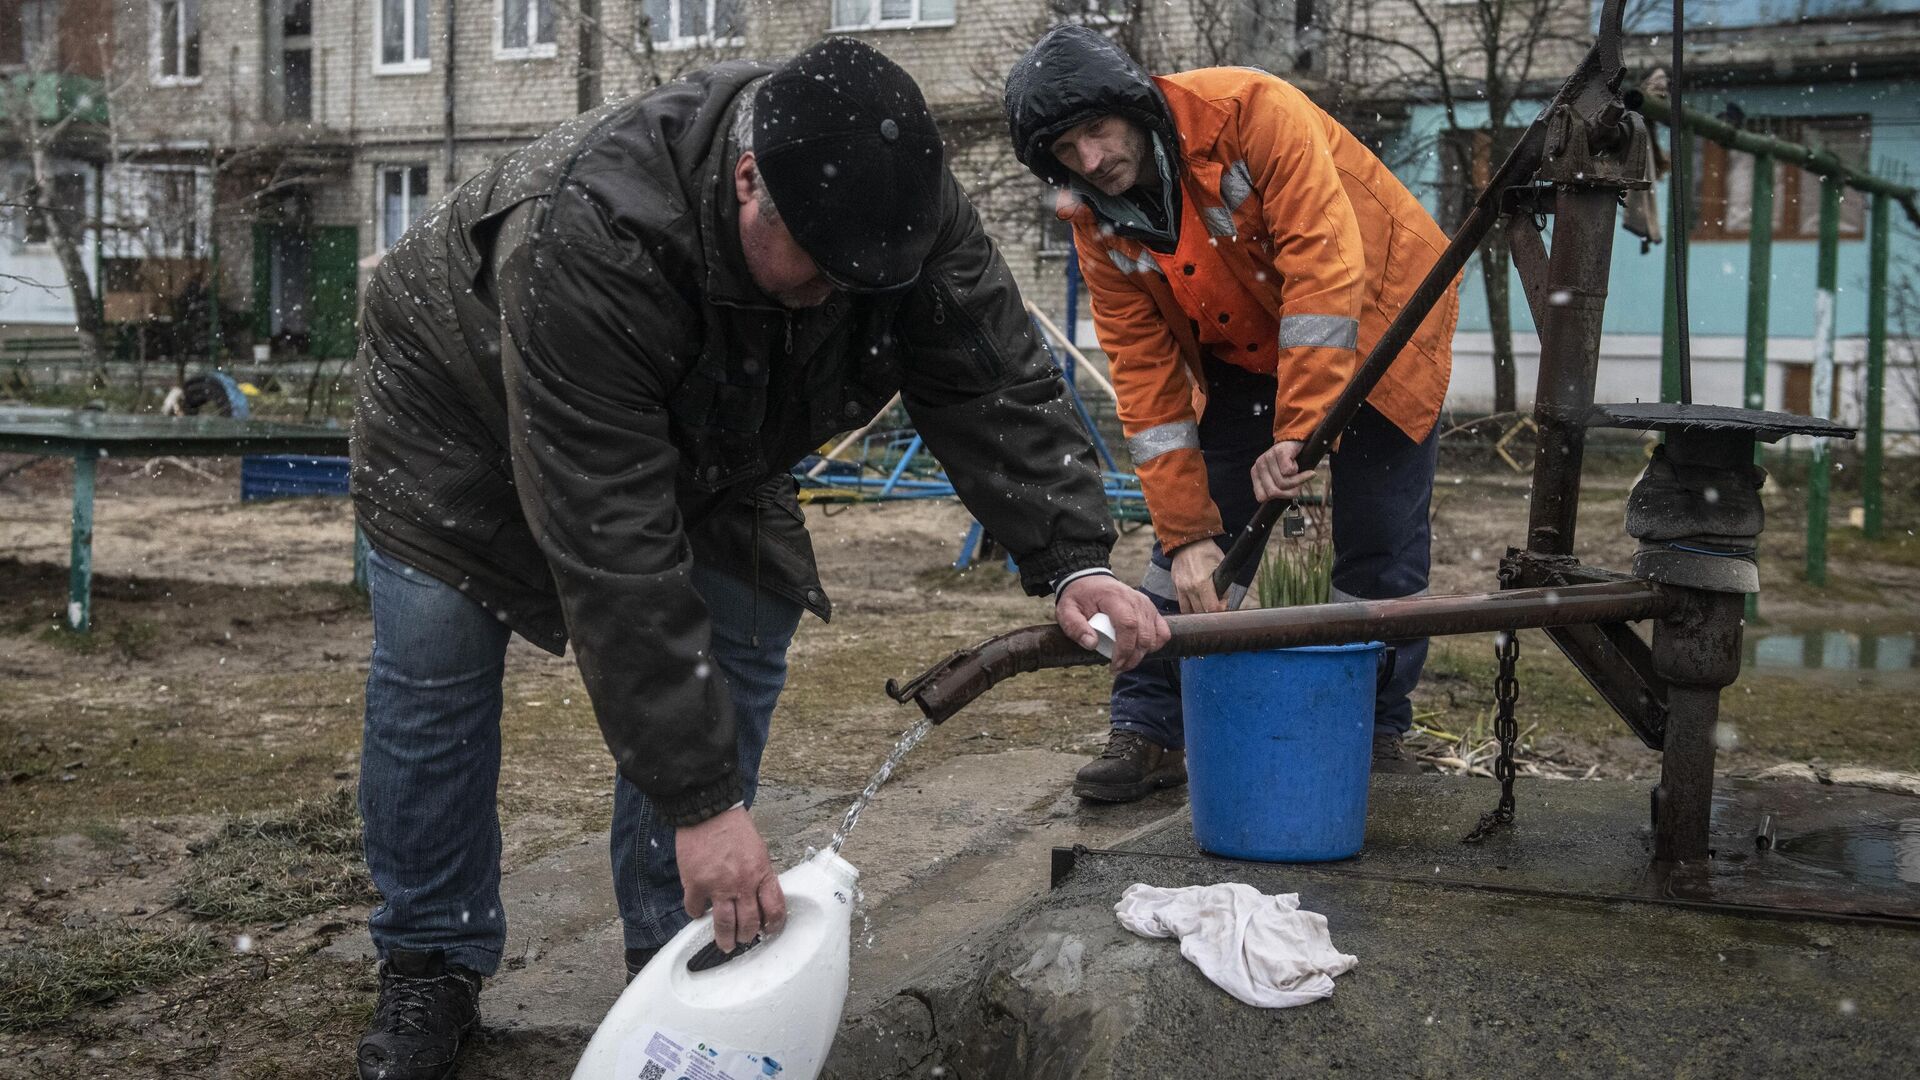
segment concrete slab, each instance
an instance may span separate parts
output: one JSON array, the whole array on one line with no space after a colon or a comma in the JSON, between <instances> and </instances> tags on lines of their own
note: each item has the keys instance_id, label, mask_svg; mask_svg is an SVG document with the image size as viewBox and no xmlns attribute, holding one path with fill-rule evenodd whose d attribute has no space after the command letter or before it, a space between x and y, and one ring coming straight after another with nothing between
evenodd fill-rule
<instances>
[{"instance_id":1,"label":"concrete slab","mask_svg":"<svg viewBox=\"0 0 1920 1080\"><path fill-rule=\"evenodd\" d=\"M1329 873L1567 893L1600 898L1633 897L1679 902L1920 919L1920 798L1860 787L1720 778L1715 787L1711 842L1716 855L1706 873L1686 876L1651 873L1648 784L1617 781L1522 781L1517 788L1516 824L1475 846L1457 843L1498 798L1491 781L1428 775L1374 777L1364 851L1353 859L1324 865ZM1142 840L1138 849L1168 854L1200 855L1188 830L1170 827ZM1769 840L1765 848L1755 843L1763 827Z\"/></svg>"},{"instance_id":2,"label":"concrete slab","mask_svg":"<svg viewBox=\"0 0 1920 1080\"><path fill-rule=\"evenodd\" d=\"M508 959L482 996L484 1023L497 1034L539 1033L566 1042L575 1038L582 1047L624 985L624 943L612 887L610 862L605 837L592 837L502 877L502 894L509 916ZM844 794L811 788L768 787L755 802L754 817L778 865L784 865L805 848L805 839L846 802Z\"/></svg>"},{"instance_id":3,"label":"concrete slab","mask_svg":"<svg viewBox=\"0 0 1920 1080\"><path fill-rule=\"evenodd\" d=\"M1086 762L1082 756L1035 751L1018 751L954 760L952 768L917 774L897 791L884 788L844 851L863 871L864 915L857 921L852 973L853 1000L881 991L968 932L1000 921L1008 910L1047 890L1050 853L1056 845L1117 843L1185 808L1184 790L1166 791L1132 804L1113 805L1083 802L1067 792L1073 772Z\"/></svg>"},{"instance_id":4,"label":"concrete slab","mask_svg":"<svg viewBox=\"0 0 1920 1080\"><path fill-rule=\"evenodd\" d=\"M1270 1078L1342 1073L1364 1076L1670 1076L1915 1075L1920 1031L1911 1020L1920 996L1920 931L1878 923L1799 920L1573 895L1489 890L1472 873L1530 875L1567 859L1566 883L1606 884L1639 853L1629 823L1645 814L1646 791L1634 784L1535 784L1522 800L1520 829L1493 854L1464 852L1457 840L1484 805L1489 785L1393 777L1375 789L1374 826L1392 841L1353 865L1261 865L1199 858L1183 818L1170 819L1117 846L1123 855L1083 857L1061 886L950 948L901 982L892 996L874 996L844 1025L828 1075L845 1080L908 1077L1122 1080L1183 1076ZM1300 892L1304 906L1328 916L1336 946L1361 958L1328 1001L1293 1010L1263 1011L1235 1002L1179 956L1176 943L1137 938L1118 927L1111 905L1135 881L1174 886L1243 880L1267 892Z\"/></svg>"},{"instance_id":5,"label":"concrete slab","mask_svg":"<svg viewBox=\"0 0 1920 1080\"><path fill-rule=\"evenodd\" d=\"M959 937L1004 918L1006 912L1047 889L1047 855L1057 844L1111 844L1182 808L1179 791L1125 806L1085 805L1065 792L1082 756L1034 750L960 756L922 768L880 790L843 852L862 871L851 992L856 1001L883 991ZM510 924L505 963L482 996L485 1039L466 1060L462 1075L478 1080L495 1075L492 1062L558 1061L577 1054L623 987L622 940L604 837L594 835L505 874L501 889ZM791 865L830 839L854 793L769 784L760 793L753 813L777 866ZM375 954L365 930L338 938L325 952L337 958L371 962Z\"/></svg>"}]
</instances>

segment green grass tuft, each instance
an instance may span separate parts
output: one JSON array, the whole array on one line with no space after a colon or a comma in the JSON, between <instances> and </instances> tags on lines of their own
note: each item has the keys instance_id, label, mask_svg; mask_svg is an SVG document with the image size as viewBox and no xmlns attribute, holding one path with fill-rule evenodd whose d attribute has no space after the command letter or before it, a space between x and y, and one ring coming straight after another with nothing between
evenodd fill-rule
<instances>
[{"instance_id":1,"label":"green grass tuft","mask_svg":"<svg viewBox=\"0 0 1920 1080\"><path fill-rule=\"evenodd\" d=\"M37 636L44 643L77 655L93 657L109 646L125 661L151 660L159 640L159 628L154 622L146 620L122 619L104 627L96 624L92 633L75 633L63 625L46 626Z\"/></svg>"},{"instance_id":2,"label":"green grass tuft","mask_svg":"<svg viewBox=\"0 0 1920 1080\"><path fill-rule=\"evenodd\" d=\"M1268 551L1260 566L1255 583L1255 594L1261 608L1323 604L1329 602L1333 556L1332 544L1317 535L1290 540L1283 539Z\"/></svg>"}]
</instances>

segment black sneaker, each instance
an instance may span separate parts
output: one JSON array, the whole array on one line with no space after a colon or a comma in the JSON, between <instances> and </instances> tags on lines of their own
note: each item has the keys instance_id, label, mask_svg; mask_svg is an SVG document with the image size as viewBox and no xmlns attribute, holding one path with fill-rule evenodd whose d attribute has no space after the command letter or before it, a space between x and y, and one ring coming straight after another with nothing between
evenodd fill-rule
<instances>
[{"instance_id":1,"label":"black sneaker","mask_svg":"<svg viewBox=\"0 0 1920 1080\"><path fill-rule=\"evenodd\" d=\"M357 1056L359 1080L443 1080L451 1075L463 1041L479 1024L478 996L483 978L466 968L446 963L443 950L416 952L392 950L380 966L380 996L373 1020L359 1043Z\"/></svg>"},{"instance_id":2,"label":"black sneaker","mask_svg":"<svg viewBox=\"0 0 1920 1080\"><path fill-rule=\"evenodd\" d=\"M1371 763L1372 773L1411 775L1419 775L1424 771L1417 760L1406 753L1401 736L1394 734L1377 734L1373 737Z\"/></svg>"},{"instance_id":3,"label":"black sneaker","mask_svg":"<svg viewBox=\"0 0 1920 1080\"><path fill-rule=\"evenodd\" d=\"M659 946L649 948L629 948L625 949L626 981L630 984L654 956L660 951Z\"/></svg>"},{"instance_id":4,"label":"black sneaker","mask_svg":"<svg viewBox=\"0 0 1920 1080\"><path fill-rule=\"evenodd\" d=\"M1078 771L1072 790L1075 795L1085 799L1110 802L1126 802L1136 800L1158 789L1186 784L1187 774L1183 750L1168 749L1135 732L1116 730L1111 732L1108 745L1101 757Z\"/></svg>"}]
</instances>

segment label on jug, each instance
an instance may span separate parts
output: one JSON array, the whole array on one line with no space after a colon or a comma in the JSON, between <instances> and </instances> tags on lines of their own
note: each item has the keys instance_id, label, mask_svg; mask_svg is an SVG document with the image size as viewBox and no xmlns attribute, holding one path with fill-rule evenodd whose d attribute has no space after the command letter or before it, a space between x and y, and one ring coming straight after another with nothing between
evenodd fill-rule
<instances>
[{"instance_id":1,"label":"label on jug","mask_svg":"<svg viewBox=\"0 0 1920 1080\"><path fill-rule=\"evenodd\" d=\"M619 1048L615 1075L621 1080L765 1080L783 1075L783 1065L771 1056L719 1047L707 1041L665 1029L648 1027L635 1031Z\"/></svg>"}]
</instances>

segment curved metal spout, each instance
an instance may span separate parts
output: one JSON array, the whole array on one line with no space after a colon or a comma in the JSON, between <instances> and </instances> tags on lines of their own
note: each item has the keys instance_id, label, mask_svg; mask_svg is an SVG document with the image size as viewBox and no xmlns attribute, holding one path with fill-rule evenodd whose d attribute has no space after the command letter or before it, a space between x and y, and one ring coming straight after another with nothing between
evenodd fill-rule
<instances>
[{"instance_id":1,"label":"curved metal spout","mask_svg":"<svg viewBox=\"0 0 1920 1080\"><path fill-rule=\"evenodd\" d=\"M1270 649L1572 625L1637 621L1675 615L1687 601L1685 591L1645 581L1630 580L1598 584L1515 590L1496 593L1418 597L1168 617L1173 638L1149 660ZM914 701L936 725L950 718L1001 681L1038 669L1103 664L1101 656L1072 642L1055 624L1044 624L1017 629L955 653L905 684L889 679L886 691L898 702Z\"/></svg>"}]
</instances>

